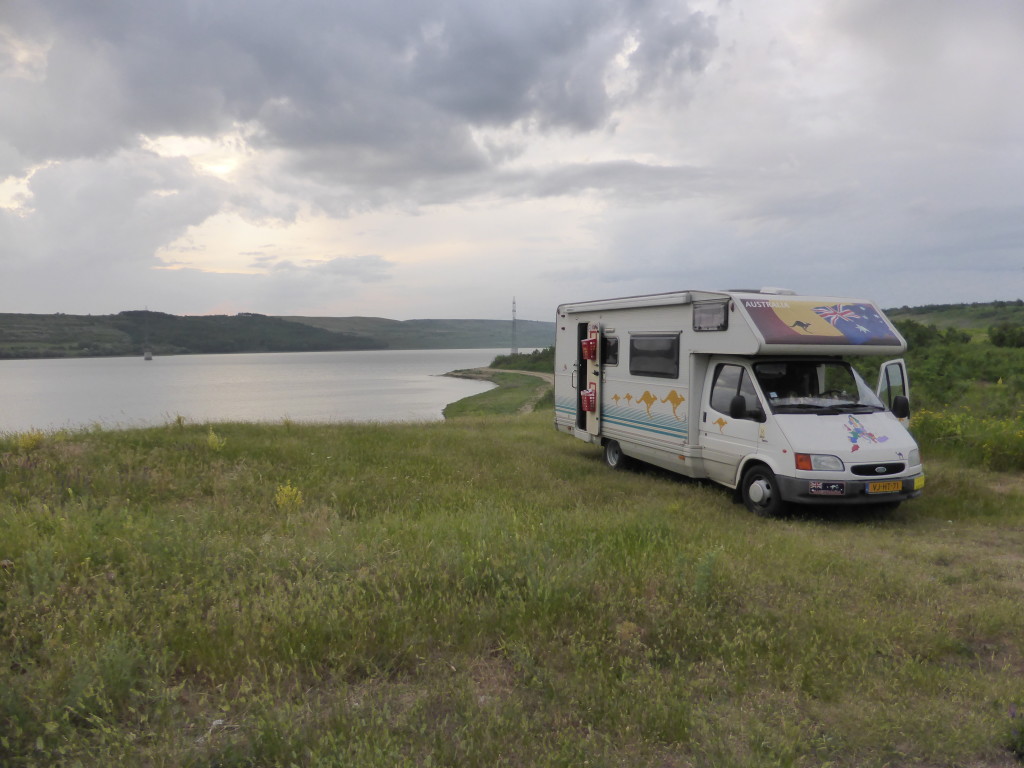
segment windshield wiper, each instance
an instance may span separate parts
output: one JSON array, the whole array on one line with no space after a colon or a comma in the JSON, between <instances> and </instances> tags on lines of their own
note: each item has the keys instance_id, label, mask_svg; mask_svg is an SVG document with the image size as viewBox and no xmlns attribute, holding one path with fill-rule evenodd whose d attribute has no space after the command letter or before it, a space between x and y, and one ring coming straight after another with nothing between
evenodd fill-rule
<instances>
[{"instance_id":1,"label":"windshield wiper","mask_svg":"<svg viewBox=\"0 0 1024 768\"><path fill-rule=\"evenodd\" d=\"M804 412L820 414L834 414L839 412L834 406L806 403L795 403L791 404L785 404L774 406L774 413L799 413Z\"/></svg>"},{"instance_id":2,"label":"windshield wiper","mask_svg":"<svg viewBox=\"0 0 1024 768\"><path fill-rule=\"evenodd\" d=\"M858 413L869 413L878 412L884 410L884 407L874 405L865 403L848 403L834 406L839 412Z\"/></svg>"}]
</instances>

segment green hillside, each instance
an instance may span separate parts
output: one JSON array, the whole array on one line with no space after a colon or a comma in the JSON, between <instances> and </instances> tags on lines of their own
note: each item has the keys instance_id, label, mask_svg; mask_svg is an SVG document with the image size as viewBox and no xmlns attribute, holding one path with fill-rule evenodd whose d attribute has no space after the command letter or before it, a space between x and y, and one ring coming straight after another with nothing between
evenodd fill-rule
<instances>
[{"instance_id":1,"label":"green hillside","mask_svg":"<svg viewBox=\"0 0 1024 768\"><path fill-rule=\"evenodd\" d=\"M278 318L248 313L231 316L180 316L148 311L125 311L115 315L81 316L72 315L0 314L0 358L44 358L142 355L147 346L157 355L210 353L356 350L383 348L386 344L355 333L331 332L321 328L287 322Z\"/></svg>"},{"instance_id":2,"label":"green hillside","mask_svg":"<svg viewBox=\"0 0 1024 768\"><path fill-rule=\"evenodd\" d=\"M503 320L416 320L404 321L364 317L276 317L250 313L233 315L181 316L149 311L126 311L113 315L22 314L0 313L0 359L117 356L141 355L147 346L157 355L209 353L407 349L509 348L513 345L512 322ZM527 349L551 346L554 342L553 322L517 321L517 346Z\"/></svg>"},{"instance_id":3,"label":"green hillside","mask_svg":"<svg viewBox=\"0 0 1024 768\"><path fill-rule=\"evenodd\" d=\"M929 305L917 307L903 307L884 310L893 321L909 320L928 325L935 325L941 328L955 328L970 331L987 331L989 327L1002 323L1024 325L1024 300L1018 299L1014 301L1000 301L981 303L972 303Z\"/></svg>"},{"instance_id":4,"label":"green hillside","mask_svg":"<svg viewBox=\"0 0 1024 768\"><path fill-rule=\"evenodd\" d=\"M472 348L503 348L512 346L512 322L508 320L420 319L402 321L371 317L309 317L289 316L282 319L331 331L365 335L381 342L391 349L449 349ZM540 348L554 345L554 322L519 320L516 325L516 345L523 348Z\"/></svg>"}]
</instances>

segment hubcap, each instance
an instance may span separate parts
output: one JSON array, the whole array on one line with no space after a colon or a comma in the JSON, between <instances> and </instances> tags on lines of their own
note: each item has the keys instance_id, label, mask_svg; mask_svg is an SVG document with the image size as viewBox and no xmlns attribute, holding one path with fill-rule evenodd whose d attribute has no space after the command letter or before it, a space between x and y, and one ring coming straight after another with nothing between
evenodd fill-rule
<instances>
[{"instance_id":1,"label":"hubcap","mask_svg":"<svg viewBox=\"0 0 1024 768\"><path fill-rule=\"evenodd\" d=\"M771 495L771 488L765 479L759 478L752 483L748 491L749 498L755 503L761 505L766 504L770 501Z\"/></svg>"}]
</instances>

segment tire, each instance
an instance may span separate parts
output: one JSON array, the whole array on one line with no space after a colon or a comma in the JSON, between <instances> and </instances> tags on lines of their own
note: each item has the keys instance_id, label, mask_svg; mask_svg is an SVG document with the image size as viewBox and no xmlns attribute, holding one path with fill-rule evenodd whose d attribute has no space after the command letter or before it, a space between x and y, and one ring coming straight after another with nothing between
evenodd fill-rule
<instances>
[{"instance_id":1,"label":"tire","mask_svg":"<svg viewBox=\"0 0 1024 768\"><path fill-rule=\"evenodd\" d=\"M741 484L741 490L743 501L748 510L761 517L776 517L782 514L786 507L785 502L782 500L775 475L768 467L759 464L750 468L744 473Z\"/></svg>"},{"instance_id":2,"label":"tire","mask_svg":"<svg viewBox=\"0 0 1024 768\"><path fill-rule=\"evenodd\" d=\"M628 464L628 459L622 451L620 446L616 441L610 440L604 444L604 459L606 464L613 469L624 469Z\"/></svg>"}]
</instances>

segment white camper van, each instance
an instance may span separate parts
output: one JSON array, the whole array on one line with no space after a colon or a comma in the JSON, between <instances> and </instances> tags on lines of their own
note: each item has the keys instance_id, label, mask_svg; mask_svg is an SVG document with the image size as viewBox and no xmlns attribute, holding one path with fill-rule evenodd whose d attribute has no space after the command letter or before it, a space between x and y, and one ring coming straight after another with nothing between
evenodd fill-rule
<instances>
[{"instance_id":1,"label":"white camper van","mask_svg":"<svg viewBox=\"0 0 1024 768\"><path fill-rule=\"evenodd\" d=\"M901 422L909 417L909 386L903 359L882 362L878 387L872 390L845 358L862 355L900 355L907 344L876 305L863 299L799 296L788 290L766 290L688 291L566 304L557 309L555 364L555 428L603 447L606 463L615 468L631 457L693 478L709 478L739 492L750 511L768 516L780 513L787 504L896 504L920 494L925 483L918 446Z\"/></svg>"}]
</instances>

